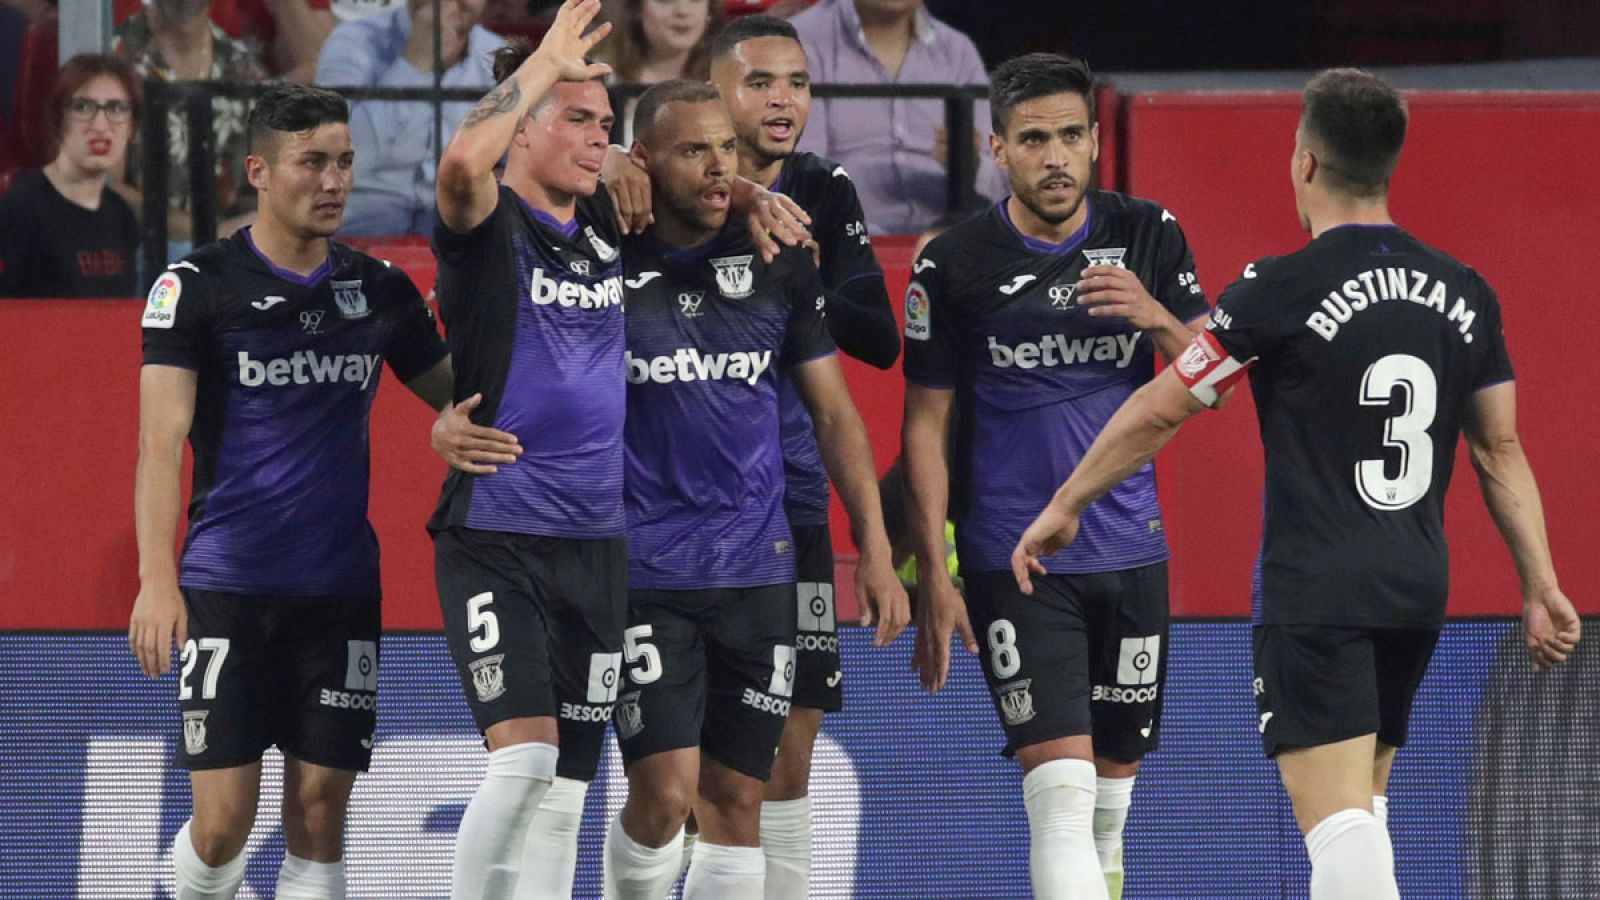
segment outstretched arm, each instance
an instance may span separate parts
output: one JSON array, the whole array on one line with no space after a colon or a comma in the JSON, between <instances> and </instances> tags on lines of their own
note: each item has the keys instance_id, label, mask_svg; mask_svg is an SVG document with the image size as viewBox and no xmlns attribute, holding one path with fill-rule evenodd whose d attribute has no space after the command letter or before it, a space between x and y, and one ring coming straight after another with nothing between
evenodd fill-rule
<instances>
[{"instance_id":1,"label":"outstretched arm","mask_svg":"<svg viewBox=\"0 0 1600 900\"><path fill-rule=\"evenodd\" d=\"M1484 501L1512 556L1522 589L1526 647L1535 667L1545 669L1564 661L1581 637L1581 624L1575 609L1559 587L1552 560L1538 486L1516 431L1515 382L1506 382L1477 391L1470 401L1464 430Z\"/></svg>"}]
</instances>

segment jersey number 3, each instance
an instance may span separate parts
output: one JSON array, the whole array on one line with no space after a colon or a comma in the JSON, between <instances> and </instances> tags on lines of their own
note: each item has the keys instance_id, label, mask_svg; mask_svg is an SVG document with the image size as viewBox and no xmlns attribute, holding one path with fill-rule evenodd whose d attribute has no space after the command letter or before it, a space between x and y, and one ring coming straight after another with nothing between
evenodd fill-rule
<instances>
[{"instance_id":1,"label":"jersey number 3","mask_svg":"<svg viewBox=\"0 0 1600 900\"><path fill-rule=\"evenodd\" d=\"M1385 420L1384 445L1399 452L1399 471L1393 478L1386 476L1388 461L1382 458L1360 460L1355 467L1355 482L1360 495L1366 503L1376 509L1390 511L1407 508L1423 497L1431 486L1434 458L1432 437L1426 432L1436 416L1437 384L1434 372L1423 360L1407 354L1393 354L1380 359L1367 368L1362 379L1359 401L1362 406L1385 406L1393 401L1397 390L1403 391L1401 412Z\"/></svg>"}]
</instances>

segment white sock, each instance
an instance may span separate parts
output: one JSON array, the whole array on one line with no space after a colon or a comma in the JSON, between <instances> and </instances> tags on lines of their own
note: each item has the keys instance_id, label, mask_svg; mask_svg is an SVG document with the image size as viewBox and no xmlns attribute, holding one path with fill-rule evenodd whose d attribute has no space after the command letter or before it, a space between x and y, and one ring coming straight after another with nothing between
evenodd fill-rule
<instances>
[{"instance_id":1,"label":"white sock","mask_svg":"<svg viewBox=\"0 0 1600 900\"><path fill-rule=\"evenodd\" d=\"M702 839L695 844L693 859L683 888L683 900L763 900L763 886L766 863L762 848L718 845Z\"/></svg>"},{"instance_id":2,"label":"white sock","mask_svg":"<svg viewBox=\"0 0 1600 900\"><path fill-rule=\"evenodd\" d=\"M544 795L528 830L523 850L521 867L522 877L517 881L516 900L571 900L578 853L578 837L588 783L557 776Z\"/></svg>"},{"instance_id":3,"label":"white sock","mask_svg":"<svg viewBox=\"0 0 1600 900\"><path fill-rule=\"evenodd\" d=\"M682 829L662 848L645 847L632 839L624 829L619 816L610 823L604 848L604 900L663 900L677 879L684 834Z\"/></svg>"},{"instance_id":4,"label":"white sock","mask_svg":"<svg viewBox=\"0 0 1600 900\"><path fill-rule=\"evenodd\" d=\"M346 880L343 860L330 863L321 863L299 858L286 852L278 877L275 896L279 900L344 900L346 893Z\"/></svg>"},{"instance_id":5,"label":"white sock","mask_svg":"<svg viewBox=\"0 0 1600 900\"><path fill-rule=\"evenodd\" d=\"M1360 809L1344 809L1326 818L1312 829L1305 838L1312 865L1310 884L1310 900L1398 900L1399 895L1394 875L1393 857L1383 829L1372 814Z\"/></svg>"},{"instance_id":6,"label":"white sock","mask_svg":"<svg viewBox=\"0 0 1600 900\"><path fill-rule=\"evenodd\" d=\"M1111 900L1120 900L1124 877L1123 854L1123 830L1130 810L1135 777L1123 778L1097 777L1093 827L1095 847Z\"/></svg>"},{"instance_id":7,"label":"white sock","mask_svg":"<svg viewBox=\"0 0 1600 900\"><path fill-rule=\"evenodd\" d=\"M1094 764L1086 760L1062 759L1043 763L1027 774L1023 780L1024 802L1030 825L1030 875L1037 900L1107 900L1108 893L1095 848L1093 832L1096 780Z\"/></svg>"},{"instance_id":8,"label":"white sock","mask_svg":"<svg viewBox=\"0 0 1600 900\"><path fill-rule=\"evenodd\" d=\"M527 831L543 795L553 780L559 751L555 746L543 743L523 743L501 748L490 753L485 777L470 801L460 823L454 852L451 896L460 900L509 900L513 897Z\"/></svg>"},{"instance_id":9,"label":"white sock","mask_svg":"<svg viewBox=\"0 0 1600 900\"><path fill-rule=\"evenodd\" d=\"M1383 795L1374 795L1372 798L1373 810L1373 815L1379 824L1387 830L1388 808L1387 810L1388 798Z\"/></svg>"},{"instance_id":10,"label":"white sock","mask_svg":"<svg viewBox=\"0 0 1600 900\"><path fill-rule=\"evenodd\" d=\"M191 834L191 820L184 823L174 840L173 854L176 879L176 900L232 900L246 874L247 856L242 852L220 867L211 867L202 861L195 850Z\"/></svg>"},{"instance_id":11,"label":"white sock","mask_svg":"<svg viewBox=\"0 0 1600 900\"><path fill-rule=\"evenodd\" d=\"M766 863L765 900L807 900L811 859L811 804L809 796L791 800L763 802L761 810L760 829L761 844Z\"/></svg>"},{"instance_id":12,"label":"white sock","mask_svg":"<svg viewBox=\"0 0 1600 900\"><path fill-rule=\"evenodd\" d=\"M684 833L680 866L678 872L678 878L685 877L692 861L693 849L699 839L698 831L690 831L686 829Z\"/></svg>"}]
</instances>

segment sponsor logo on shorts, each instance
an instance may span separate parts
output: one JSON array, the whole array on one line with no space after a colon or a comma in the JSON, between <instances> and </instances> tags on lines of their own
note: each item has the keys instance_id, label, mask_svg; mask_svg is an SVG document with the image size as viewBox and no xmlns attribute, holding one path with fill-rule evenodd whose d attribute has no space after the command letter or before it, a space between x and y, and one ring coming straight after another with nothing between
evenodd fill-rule
<instances>
[{"instance_id":1,"label":"sponsor logo on shorts","mask_svg":"<svg viewBox=\"0 0 1600 900\"><path fill-rule=\"evenodd\" d=\"M1275 714L1271 711L1260 713L1258 729L1260 733L1264 734L1269 722Z\"/></svg>"},{"instance_id":2,"label":"sponsor logo on shorts","mask_svg":"<svg viewBox=\"0 0 1600 900\"><path fill-rule=\"evenodd\" d=\"M586 692L586 701L591 704L610 704L616 701L622 660L622 653L592 653Z\"/></svg>"},{"instance_id":3,"label":"sponsor logo on shorts","mask_svg":"<svg viewBox=\"0 0 1600 900\"><path fill-rule=\"evenodd\" d=\"M504 654L497 654L471 662L469 666L475 691L479 702L489 702L505 694L504 672L502 666Z\"/></svg>"},{"instance_id":4,"label":"sponsor logo on shorts","mask_svg":"<svg viewBox=\"0 0 1600 900\"><path fill-rule=\"evenodd\" d=\"M206 721L210 711L183 711L183 734L185 749L188 755L195 756L202 754L208 749Z\"/></svg>"},{"instance_id":5,"label":"sponsor logo on shorts","mask_svg":"<svg viewBox=\"0 0 1600 900\"><path fill-rule=\"evenodd\" d=\"M1090 696L1092 701L1126 704L1137 704L1153 702L1158 695L1159 685L1137 688L1131 688L1100 685L1095 685Z\"/></svg>"},{"instance_id":6,"label":"sponsor logo on shorts","mask_svg":"<svg viewBox=\"0 0 1600 900\"><path fill-rule=\"evenodd\" d=\"M753 275L749 266L753 259L752 255L715 258L710 261L715 269L715 275L719 290L728 299L740 299L750 296L753 292Z\"/></svg>"},{"instance_id":7,"label":"sponsor logo on shorts","mask_svg":"<svg viewBox=\"0 0 1600 900\"><path fill-rule=\"evenodd\" d=\"M1121 685L1142 685L1155 684L1157 677L1161 635L1153 635L1145 637L1123 638L1120 644L1120 652L1117 673L1117 683Z\"/></svg>"},{"instance_id":8,"label":"sponsor logo on shorts","mask_svg":"<svg viewBox=\"0 0 1600 900\"><path fill-rule=\"evenodd\" d=\"M838 654L839 650L839 642L836 635L830 635L810 633L797 635L796 645L797 651L808 652L821 652Z\"/></svg>"},{"instance_id":9,"label":"sponsor logo on shorts","mask_svg":"<svg viewBox=\"0 0 1600 900\"><path fill-rule=\"evenodd\" d=\"M838 687L842 680L842 671L836 670L826 681L827 685L830 689Z\"/></svg>"},{"instance_id":10,"label":"sponsor logo on shorts","mask_svg":"<svg viewBox=\"0 0 1600 900\"><path fill-rule=\"evenodd\" d=\"M351 691L377 692L378 686L378 653L376 641L350 640L346 643L349 651L344 688Z\"/></svg>"},{"instance_id":11,"label":"sponsor logo on shorts","mask_svg":"<svg viewBox=\"0 0 1600 900\"><path fill-rule=\"evenodd\" d=\"M790 713L791 701L759 692L752 688L746 688L743 693L742 703L759 711L772 714L781 717L787 717Z\"/></svg>"},{"instance_id":12,"label":"sponsor logo on shorts","mask_svg":"<svg viewBox=\"0 0 1600 900\"><path fill-rule=\"evenodd\" d=\"M1036 714L1030 689L1031 678L1000 686L998 693L999 704L1005 724L1013 726L1021 725L1035 718Z\"/></svg>"},{"instance_id":13,"label":"sponsor logo on shorts","mask_svg":"<svg viewBox=\"0 0 1600 900\"><path fill-rule=\"evenodd\" d=\"M349 319L358 319L367 317L370 313L367 297L361 290L362 281L358 279L346 281L334 280L330 282L336 305L342 317Z\"/></svg>"},{"instance_id":14,"label":"sponsor logo on shorts","mask_svg":"<svg viewBox=\"0 0 1600 900\"><path fill-rule=\"evenodd\" d=\"M639 705L640 692L635 691L619 697L614 710L615 728L620 739L630 739L640 734L643 730L642 712Z\"/></svg>"},{"instance_id":15,"label":"sponsor logo on shorts","mask_svg":"<svg viewBox=\"0 0 1600 900\"><path fill-rule=\"evenodd\" d=\"M560 718L570 721L604 723L612 717L612 708L608 706L595 706L563 702L560 708Z\"/></svg>"},{"instance_id":16,"label":"sponsor logo on shorts","mask_svg":"<svg viewBox=\"0 0 1600 900\"><path fill-rule=\"evenodd\" d=\"M798 611L798 628L799 632L832 633L836 631L834 587L830 582L797 582Z\"/></svg>"},{"instance_id":17,"label":"sponsor logo on shorts","mask_svg":"<svg viewBox=\"0 0 1600 900\"><path fill-rule=\"evenodd\" d=\"M794 646L784 645L773 646L773 672L769 680L767 693L786 698L792 696L795 673L795 662L796 652Z\"/></svg>"},{"instance_id":18,"label":"sponsor logo on shorts","mask_svg":"<svg viewBox=\"0 0 1600 900\"><path fill-rule=\"evenodd\" d=\"M375 693L354 693L323 688L320 692L319 701L320 705L338 709L350 709L371 711L377 708L377 698Z\"/></svg>"}]
</instances>

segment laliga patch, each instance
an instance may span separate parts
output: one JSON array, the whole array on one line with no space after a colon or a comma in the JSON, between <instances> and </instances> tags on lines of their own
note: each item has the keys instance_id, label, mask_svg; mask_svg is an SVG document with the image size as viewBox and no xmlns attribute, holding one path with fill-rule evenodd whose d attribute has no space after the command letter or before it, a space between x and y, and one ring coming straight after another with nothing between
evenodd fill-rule
<instances>
[{"instance_id":1,"label":"laliga patch","mask_svg":"<svg viewBox=\"0 0 1600 900\"><path fill-rule=\"evenodd\" d=\"M927 341L931 335L931 309L927 293L921 284L913 280L909 285L905 299L905 338L914 340Z\"/></svg>"},{"instance_id":2,"label":"laliga patch","mask_svg":"<svg viewBox=\"0 0 1600 900\"><path fill-rule=\"evenodd\" d=\"M172 328L175 322L177 305L181 295L182 287L181 278L174 272L168 271L161 274L152 287L147 297L147 302L141 321L142 327L168 329Z\"/></svg>"}]
</instances>

